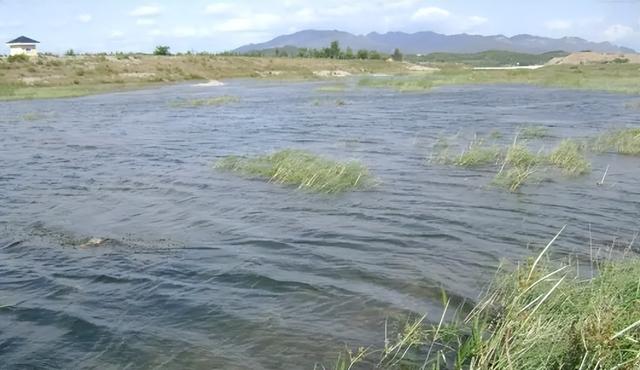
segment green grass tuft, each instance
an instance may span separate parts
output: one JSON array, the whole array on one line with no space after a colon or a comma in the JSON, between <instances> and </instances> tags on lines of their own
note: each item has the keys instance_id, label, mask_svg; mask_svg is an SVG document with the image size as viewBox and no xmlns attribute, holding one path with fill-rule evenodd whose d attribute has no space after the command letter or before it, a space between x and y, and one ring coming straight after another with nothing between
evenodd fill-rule
<instances>
[{"instance_id":1,"label":"green grass tuft","mask_svg":"<svg viewBox=\"0 0 640 370\"><path fill-rule=\"evenodd\" d=\"M513 192L517 191L523 185L529 182L535 177L542 179L549 174L552 169L558 169L566 175L573 176L583 175L589 172L591 166L585 155L585 145L577 141L568 139L563 141L547 155L541 151L533 152L524 142L518 143L517 141L503 149L496 145L485 145L483 141L476 139L459 155L455 156L450 155L451 145L445 140L440 140L434 147L437 154L435 162L469 168L488 166L499 166L499 171L492 181L493 185L505 188Z\"/></svg>"},{"instance_id":2,"label":"green grass tuft","mask_svg":"<svg viewBox=\"0 0 640 370\"><path fill-rule=\"evenodd\" d=\"M539 139L547 137L550 135L548 128L540 126L530 126L522 128L519 134L519 138L524 139Z\"/></svg>"},{"instance_id":3,"label":"green grass tuft","mask_svg":"<svg viewBox=\"0 0 640 370\"><path fill-rule=\"evenodd\" d=\"M620 154L637 156L640 155L640 128L628 128L626 129L614 130L601 135L594 139L592 143L592 148L597 151L602 152L612 152Z\"/></svg>"},{"instance_id":4,"label":"green grass tuft","mask_svg":"<svg viewBox=\"0 0 640 370\"><path fill-rule=\"evenodd\" d=\"M554 151L550 154L548 159L551 164L557 168L570 175L580 175L590 172L590 164L586 158L583 145L573 140L563 140Z\"/></svg>"},{"instance_id":5,"label":"green grass tuft","mask_svg":"<svg viewBox=\"0 0 640 370\"><path fill-rule=\"evenodd\" d=\"M432 81L418 76L402 76L398 77L365 77L360 79L357 86L369 88L383 88L392 89L403 92L421 91L433 89L434 85Z\"/></svg>"},{"instance_id":6,"label":"green grass tuft","mask_svg":"<svg viewBox=\"0 0 640 370\"><path fill-rule=\"evenodd\" d=\"M239 98L232 96L221 96L217 97L202 99L178 100L170 102L170 106L176 108L195 108L209 106L220 106L238 102Z\"/></svg>"},{"instance_id":7,"label":"green grass tuft","mask_svg":"<svg viewBox=\"0 0 640 370\"><path fill-rule=\"evenodd\" d=\"M298 186L298 188L321 193L336 193L366 188L372 185L373 181L366 167L356 161L344 162L339 162L319 156L303 150L286 149L267 155L249 158L236 156L230 156L222 159L215 165L219 169L234 172L247 176L262 178L273 183Z\"/></svg>"},{"instance_id":8,"label":"green grass tuft","mask_svg":"<svg viewBox=\"0 0 640 370\"><path fill-rule=\"evenodd\" d=\"M554 238L538 257L518 266L511 272L501 272L494 283L466 317L460 315L458 310L450 322L444 320L451 302L444 294L443 301L445 311L437 324L425 324L426 315L420 319L406 324L395 337L385 338L385 348L378 350L359 350L356 355L345 356L337 365L344 367L345 362L352 367L366 362L378 364L376 368L387 369L429 369L436 370L453 369L498 370L579 369L611 369L630 370L640 368L640 259L631 256L621 261L594 262L594 277L588 278L579 275L577 265L551 262L543 256L556 239Z\"/></svg>"},{"instance_id":9,"label":"green grass tuft","mask_svg":"<svg viewBox=\"0 0 640 370\"><path fill-rule=\"evenodd\" d=\"M346 89L346 85L331 85L327 86L323 86L319 87L315 90L316 92L327 93L340 93L345 91Z\"/></svg>"},{"instance_id":10,"label":"green grass tuft","mask_svg":"<svg viewBox=\"0 0 640 370\"><path fill-rule=\"evenodd\" d=\"M495 165L500 160L501 154L500 148L496 146L486 146L480 141L474 141L458 156L451 159L445 159L444 162L447 163L462 167L479 167L491 165Z\"/></svg>"}]
</instances>

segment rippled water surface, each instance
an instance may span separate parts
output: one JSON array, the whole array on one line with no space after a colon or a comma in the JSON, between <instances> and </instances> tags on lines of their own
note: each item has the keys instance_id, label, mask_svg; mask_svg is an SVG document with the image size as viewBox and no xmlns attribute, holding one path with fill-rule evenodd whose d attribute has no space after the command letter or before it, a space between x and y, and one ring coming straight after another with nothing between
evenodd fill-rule
<instances>
[{"instance_id":1,"label":"rippled water surface","mask_svg":"<svg viewBox=\"0 0 640 370\"><path fill-rule=\"evenodd\" d=\"M486 134L499 129L508 143L520 126L547 126L554 137L538 144L548 146L563 137L588 137L611 127L640 124L639 112L624 108L629 96L524 87L457 87L416 94L353 88L341 93L316 92L319 83L262 83L235 80L223 87L172 86L156 90L112 94L75 99L0 103L0 368L184 369L213 368L241 369L312 368L316 362L329 366L343 345L381 345L385 320L429 312L435 320L441 315L440 288L446 289L458 302L475 300L502 259L518 261L538 251L564 224L568 225L553 251L558 256L574 253L585 260L596 249L629 242L640 227L640 159L606 154L593 157L593 174L579 179L557 179L525 187L516 195L489 186L493 170L464 170L428 162L433 142L440 136ZM339 159L358 159L369 167L380 183L372 190L335 196L316 195L216 171L211 165L223 155L263 153L286 147L303 148ZM181 108L170 103L177 99L205 98L222 95L238 96L240 101L219 107ZM608 164L610 168L605 186L596 186ZM106 239L102 244L91 246L90 238Z\"/></svg>"}]
</instances>

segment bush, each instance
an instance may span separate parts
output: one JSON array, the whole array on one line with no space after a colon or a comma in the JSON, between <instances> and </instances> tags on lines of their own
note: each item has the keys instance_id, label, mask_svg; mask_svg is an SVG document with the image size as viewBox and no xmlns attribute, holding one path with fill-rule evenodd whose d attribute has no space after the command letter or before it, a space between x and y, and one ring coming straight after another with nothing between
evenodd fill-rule
<instances>
[{"instance_id":1,"label":"bush","mask_svg":"<svg viewBox=\"0 0 640 370\"><path fill-rule=\"evenodd\" d=\"M171 55L170 52L170 47L168 46L158 45L160 46L156 46L156 47L153 54L155 55L162 56L166 56Z\"/></svg>"},{"instance_id":2,"label":"bush","mask_svg":"<svg viewBox=\"0 0 640 370\"><path fill-rule=\"evenodd\" d=\"M24 54L19 54L17 55L13 55L8 57L7 60L10 63L15 63L17 62L22 63L27 62L31 59L30 58L28 55Z\"/></svg>"}]
</instances>

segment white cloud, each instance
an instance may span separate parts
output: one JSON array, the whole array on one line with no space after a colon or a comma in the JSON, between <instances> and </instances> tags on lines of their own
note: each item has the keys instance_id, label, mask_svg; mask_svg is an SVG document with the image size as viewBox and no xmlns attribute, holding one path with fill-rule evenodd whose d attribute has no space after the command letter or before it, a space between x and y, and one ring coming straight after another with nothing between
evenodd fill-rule
<instances>
[{"instance_id":1,"label":"white cloud","mask_svg":"<svg viewBox=\"0 0 640 370\"><path fill-rule=\"evenodd\" d=\"M140 6L136 8L129 13L130 16L139 17L152 17L157 16L162 13L162 9L158 6L152 5L143 5L145 6Z\"/></svg>"},{"instance_id":2,"label":"white cloud","mask_svg":"<svg viewBox=\"0 0 640 370\"><path fill-rule=\"evenodd\" d=\"M551 31L562 31L570 29L573 27L573 22L569 20L557 19L553 20L550 20L545 23L545 28Z\"/></svg>"},{"instance_id":3,"label":"white cloud","mask_svg":"<svg viewBox=\"0 0 640 370\"><path fill-rule=\"evenodd\" d=\"M136 24L140 26L152 26L156 24L156 20L155 19L147 18L139 18L138 20L137 18Z\"/></svg>"},{"instance_id":4,"label":"white cloud","mask_svg":"<svg viewBox=\"0 0 640 370\"><path fill-rule=\"evenodd\" d=\"M237 32L260 31L267 30L281 21L280 17L274 14L262 13L264 14L250 14L245 17L236 17L223 22L216 26L216 30L222 32Z\"/></svg>"},{"instance_id":5,"label":"white cloud","mask_svg":"<svg viewBox=\"0 0 640 370\"><path fill-rule=\"evenodd\" d=\"M205 13L208 14L213 14L217 15L224 14L234 11L236 9L235 5L234 5L230 3L225 3L221 2L223 3L215 3L208 5L205 9Z\"/></svg>"},{"instance_id":6,"label":"white cloud","mask_svg":"<svg viewBox=\"0 0 640 370\"><path fill-rule=\"evenodd\" d=\"M109 34L109 38L112 39L121 39L125 36L124 32L118 30L114 30Z\"/></svg>"},{"instance_id":7,"label":"white cloud","mask_svg":"<svg viewBox=\"0 0 640 370\"><path fill-rule=\"evenodd\" d=\"M631 27L619 24L615 24L607 28L604 32L604 36L606 40L611 41L615 41L626 37L631 35L635 32Z\"/></svg>"},{"instance_id":8,"label":"white cloud","mask_svg":"<svg viewBox=\"0 0 640 370\"><path fill-rule=\"evenodd\" d=\"M467 18L470 27L472 26L476 26L484 24L488 22L489 20L488 18L480 16L471 16Z\"/></svg>"},{"instance_id":9,"label":"white cloud","mask_svg":"<svg viewBox=\"0 0 640 370\"><path fill-rule=\"evenodd\" d=\"M436 7L426 7L416 10L412 16L412 20L422 20L426 21L439 20L444 18L448 18L451 14L450 12L444 9Z\"/></svg>"},{"instance_id":10,"label":"white cloud","mask_svg":"<svg viewBox=\"0 0 640 370\"><path fill-rule=\"evenodd\" d=\"M86 23L91 22L93 18L91 14L81 14L76 17L76 18L79 22Z\"/></svg>"}]
</instances>

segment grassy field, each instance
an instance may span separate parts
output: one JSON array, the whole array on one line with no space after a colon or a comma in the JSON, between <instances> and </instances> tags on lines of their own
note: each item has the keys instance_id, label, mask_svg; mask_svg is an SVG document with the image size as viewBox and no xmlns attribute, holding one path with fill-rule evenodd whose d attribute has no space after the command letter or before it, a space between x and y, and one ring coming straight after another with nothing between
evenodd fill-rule
<instances>
[{"instance_id":1,"label":"grassy field","mask_svg":"<svg viewBox=\"0 0 640 370\"><path fill-rule=\"evenodd\" d=\"M25 61L0 58L0 100L6 100L74 97L106 92L157 86L162 84L201 80L213 80L235 78L279 79L286 80L321 79L332 74L327 71L337 71L364 76L358 84L362 87L392 88L401 91L421 91L447 85L484 84L527 84L565 88L599 90L635 94L640 93L640 75L636 64L604 64L577 66L551 66L536 70L477 70L457 64L433 64L440 69L425 72L411 64L378 60L350 60L192 55L173 56L129 55L68 56L66 57L44 56ZM384 74L390 77L373 77L374 74Z\"/></svg>"},{"instance_id":2,"label":"grassy field","mask_svg":"<svg viewBox=\"0 0 640 370\"><path fill-rule=\"evenodd\" d=\"M451 85L496 84L525 84L548 87L605 91L632 94L640 94L640 75L637 64L593 64L595 65L572 66L564 65L550 66L534 70L478 70L452 65L440 65L440 71L427 73L388 77L364 77L359 84L363 87L388 88L403 91L418 91L429 90L435 87Z\"/></svg>"},{"instance_id":3,"label":"grassy field","mask_svg":"<svg viewBox=\"0 0 640 370\"><path fill-rule=\"evenodd\" d=\"M407 56L406 59L412 62L445 63L454 63L465 64L476 67L485 67L520 66L541 65L547 63L553 58L567 56L568 53L558 51L540 54L529 54L506 51L493 50L477 53L434 53L418 56Z\"/></svg>"},{"instance_id":4,"label":"grassy field","mask_svg":"<svg viewBox=\"0 0 640 370\"><path fill-rule=\"evenodd\" d=\"M201 55L167 56L133 55L101 56L103 55L90 56L58 57L43 56L26 61L10 61L6 58L0 58L0 100L28 99L72 97L119 90L136 89L149 86L195 80L212 80L234 78L288 79L293 80L318 78L314 72L325 71L344 71L352 74L375 73L385 73L394 74L406 72L406 68L402 64L379 61L277 58L229 57Z\"/></svg>"},{"instance_id":5,"label":"grassy field","mask_svg":"<svg viewBox=\"0 0 640 370\"><path fill-rule=\"evenodd\" d=\"M555 237L538 256L520 264L512 270L500 272L492 285L471 311L464 317L456 310L452 320L444 320L445 314L451 314L450 300L443 294L444 315L434 324L426 324L426 315L401 327L397 336L385 337L385 347L377 350L361 348L357 351L349 351L339 357L334 368L341 370L356 368L360 365L371 364L380 369L474 369L478 370L603 369L633 370L640 367L640 259L631 255L620 261L592 261L592 271L586 277L575 264L551 262L544 256L556 239Z\"/></svg>"}]
</instances>

